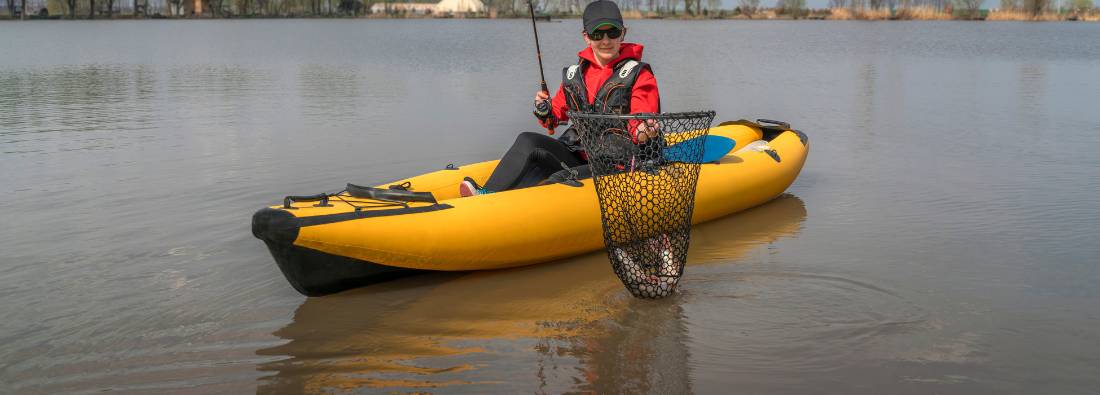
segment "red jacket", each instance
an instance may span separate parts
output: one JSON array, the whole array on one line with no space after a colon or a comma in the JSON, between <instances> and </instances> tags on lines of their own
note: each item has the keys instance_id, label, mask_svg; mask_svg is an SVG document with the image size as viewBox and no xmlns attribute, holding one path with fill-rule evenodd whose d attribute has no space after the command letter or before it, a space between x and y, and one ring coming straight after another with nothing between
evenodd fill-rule
<instances>
[{"instance_id":1,"label":"red jacket","mask_svg":"<svg viewBox=\"0 0 1100 395\"><path fill-rule=\"evenodd\" d=\"M628 59L641 60L644 47L639 44L623 43L620 48L620 56L602 68L595 59L592 49L588 47L578 53L578 56L588 61L589 66L584 70L585 83L588 103L592 103L599 89L614 71L614 66L620 62ZM656 80L652 72L647 68L640 71L632 91L630 105L631 113L654 113L659 112L659 95ZM551 101L551 112L553 116L546 122L540 122L545 128L554 129L559 123L569 120L565 111L569 110L563 89L559 85L559 89Z\"/></svg>"}]
</instances>

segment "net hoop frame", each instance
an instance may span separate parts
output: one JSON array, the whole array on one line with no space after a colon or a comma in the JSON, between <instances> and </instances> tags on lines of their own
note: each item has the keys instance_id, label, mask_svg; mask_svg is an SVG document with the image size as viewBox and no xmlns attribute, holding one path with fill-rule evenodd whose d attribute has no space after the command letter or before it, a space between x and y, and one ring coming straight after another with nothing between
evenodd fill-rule
<instances>
[{"instance_id":1,"label":"net hoop frame","mask_svg":"<svg viewBox=\"0 0 1100 395\"><path fill-rule=\"evenodd\" d=\"M590 113L575 111L567 111L567 114L572 120L576 114L581 118L615 120L615 119L634 120L643 120L652 119L661 120L686 119L704 117L708 117L712 118L716 116L716 111L710 111L681 112L671 113L643 113L621 114L599 113Z\"/></svg>"}]
</instances>

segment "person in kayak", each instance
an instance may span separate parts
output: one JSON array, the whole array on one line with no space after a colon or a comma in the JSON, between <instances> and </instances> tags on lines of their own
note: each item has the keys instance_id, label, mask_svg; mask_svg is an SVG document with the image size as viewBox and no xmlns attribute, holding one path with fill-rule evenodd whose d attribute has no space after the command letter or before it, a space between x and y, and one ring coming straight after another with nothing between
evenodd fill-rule
<instances>
[{"instance_id":1,"label":"person in kayak","mask_svg":"<svg viewBox=\"0 0 1100 395\"><path fill-rule=\"evenodd\" d=\"M534 114L539 123L551 132L560 124L568 121L567 111L626 114L639 113L655 113L660 111L660 99L656 80L648 64L641 62L643 45L623 42L627 31L618 7L613 1L600 0L588 4L583 13L583 28L582 35L587 47L580 51L578 63L564 68L561 86L553 98L545 91L538 91L535 96ZM571 127L557 139L538 133L522 132L503 157L483 187L468 177L460 184L460 195L464 197L527 187L537 185L564 165L570 168L587 164L587 159L576 132ZM632 129L631 136L635 143L642 143L657 136L656 128L644 124Z\"/></svg>"}]
</instances>

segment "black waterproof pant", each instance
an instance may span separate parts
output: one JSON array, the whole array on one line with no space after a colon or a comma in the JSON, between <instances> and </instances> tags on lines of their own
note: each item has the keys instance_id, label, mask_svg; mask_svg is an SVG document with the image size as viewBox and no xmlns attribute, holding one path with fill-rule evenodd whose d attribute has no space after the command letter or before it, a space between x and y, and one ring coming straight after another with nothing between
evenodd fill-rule
<instances>
[{"instance_id":1,"label":"black waterproof pant","mask_svg":"<svg viewBox=\"0 0 1100 395\"><path fill-rule=\"evenodd\" d=\"M531 132L522 132L516 139L512 146L503 157L483 188L496 192L533 186L537 185L555 172L563 169L562 163L569 167L579 166L586 163L578 154L571 151L562 143L556 139L543 134Z\"/></svg>"}]
</instances>

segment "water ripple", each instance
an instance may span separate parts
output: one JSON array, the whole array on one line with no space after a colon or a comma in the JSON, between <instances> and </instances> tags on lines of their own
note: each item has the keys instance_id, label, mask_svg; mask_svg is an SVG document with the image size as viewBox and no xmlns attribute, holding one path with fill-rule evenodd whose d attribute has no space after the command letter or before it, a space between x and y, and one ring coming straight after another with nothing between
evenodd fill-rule
<instances>
[{"instance_id":1,"label":"water ripple","mask_svg":"<svg viewBox=\"0 0 1100 395\"><path fill-rule=\"evenodd\" d=\"M857 356L866 354L875 343L894 336L918 330L927 324L930 314L918 305L881 286L851 278L815 273L793 272L707 270L706 274L696 274L682 283L685 300L685 320L692 343L701 346L692 350L693 361L699 369L712 369L722 366L731 373L759 372L775 370L813 372L829 371L858 360Z\"/></svg>"}]
</instances>

